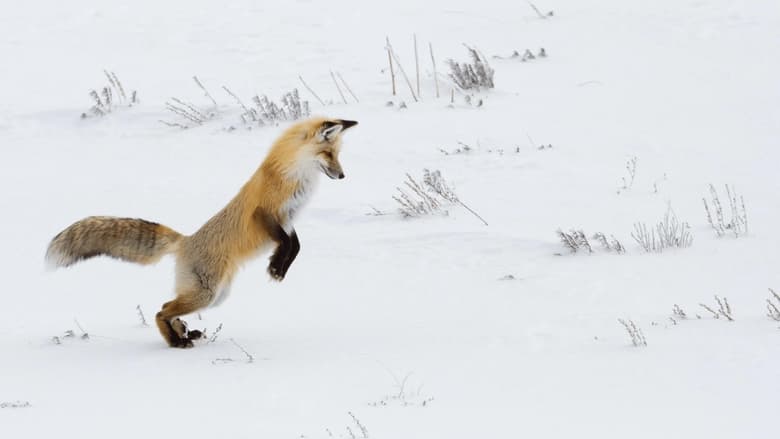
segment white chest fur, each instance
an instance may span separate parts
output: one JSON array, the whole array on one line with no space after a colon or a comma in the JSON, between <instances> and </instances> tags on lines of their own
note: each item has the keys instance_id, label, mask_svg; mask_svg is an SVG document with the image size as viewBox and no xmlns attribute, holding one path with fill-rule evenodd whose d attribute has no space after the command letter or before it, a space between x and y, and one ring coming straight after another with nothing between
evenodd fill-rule
<instances>
[{"instance_id":1,"label":"white chest fur","mask_svg":"<svg viewBox=\"0 0 780 439\"><path fill-rule=\"evenodd\" d=\"M292 229L292 224L296 216L309 200L318 183L320 174L318 170L306 172L297 174L298 180L298 184L295 191L282 208L285 213L286 222L283 226L286 232L290 233Z\"/></svg>"}]
</instances>

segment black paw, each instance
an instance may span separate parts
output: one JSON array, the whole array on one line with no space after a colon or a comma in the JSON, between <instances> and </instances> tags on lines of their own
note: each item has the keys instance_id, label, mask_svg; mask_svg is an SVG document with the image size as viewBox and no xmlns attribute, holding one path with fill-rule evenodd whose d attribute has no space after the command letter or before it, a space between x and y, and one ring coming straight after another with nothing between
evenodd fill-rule
<instances>
[{"instance_id":1,"label":"black paw","mask_svg":"<svg viewBox=\"0 0 780 439\"><path fill-rule=\"evenodd\" d=\"M191 330L187 332L187 339L191 341L200 339L205 338L205 334L200 330Z\"/></svg>"},{"instance_id":2,"label":"black paw","mask_svg":"<svg viewBox=\"0 0 780 439\"><path fill-rule=\"evenodd\" d=\"M268 267L267 271L273 280L280 281L284 280L285 274L281 263L276 263L272 260Z\"/></svg>"},{"instance_id":3,"label":"black paw","mask_svg":"<svg viewBox=\"0 0 780 439\"><path fill-rule=\"evenodd\" d=\"M192 348L194 345L192 340L180 338L180 339L173 340L170 347L186 349L188 348Z\"/></svg>"},{"instance_id":4,"label":"black paw","mask_svg":"<svg viewBox=\"0 0 780 439\"><path fill-rule=\"evenodd\" d=\"M172 347L183 348L189 348L193 347L193 341L206 337L202 330L188 330L186 322L178 318L176 318L171 322L170 327L172 331L171 334L172 341L170 343Z\"/></svg>"}]
</instances>

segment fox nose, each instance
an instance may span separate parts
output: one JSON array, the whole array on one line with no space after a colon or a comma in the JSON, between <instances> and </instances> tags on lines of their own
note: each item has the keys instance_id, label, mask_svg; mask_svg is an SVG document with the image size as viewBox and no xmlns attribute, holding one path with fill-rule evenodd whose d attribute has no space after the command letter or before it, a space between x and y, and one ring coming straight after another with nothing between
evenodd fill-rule
<instances>
[{"instance_id":1,"label":"fox nose","mask_svg":"<svg viewBox=\"0 0 780 439\"><path fill-rule=\"evenodd\" d=\"M344 173L342 172L343 173L339 173L338 178L339 179L344 179L345 177Z\"/></svg>"}]
</instances>

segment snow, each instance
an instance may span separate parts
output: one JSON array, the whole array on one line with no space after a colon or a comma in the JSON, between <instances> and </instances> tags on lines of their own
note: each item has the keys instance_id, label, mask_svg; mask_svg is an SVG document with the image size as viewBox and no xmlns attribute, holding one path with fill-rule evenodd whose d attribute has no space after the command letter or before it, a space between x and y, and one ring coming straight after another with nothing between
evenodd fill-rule
<instances>
[{"instance_id":1,"label":"snow","mask_svg":"<svg viewBox=\"0 0 780 439\"><path fill-rule=\"evenodd\" d=\"M542 21L524 1L289 2L137 1L121 5L93 0L64 1L16 2L1 14L0 133L4 154L0 170L4 288L0 319L0 432L3 437L137 437L142 436L320 438L362 436L351 411L373 438L612 437L770 438L776 436L776 397L780 389L780 323L766 317L767 288L780 288L777 261L780 216L777 139L780 8L775 1L535 1L540 10L555 13ZM221 329L216 340L185 351L167 348L154 327L141 326L137 305L149 321L173 292L173 260L147 268L100 258L54 273L43 270L47 242L69 223L89 215L133 216L156 221L189 234L227 203L254 170L283 126L244 129L236 102L220 89L223 84L247 101L256 92L275 99L296 86L317 113L361 122L345 134L340 157L347 179L323 181L295 223L303 248L283 283L268 280L265 255L247 265L236 277L228 302L187 319L191 328ZM431 41L441 73L448 57L465 62L464 41L490 56L545 47L549 57L525 62L491 59L497 89L481 94L484 106L449 105L449 86L435 99L427 43ZM449 215L402 220L392 198L407 173L419 178L423 168L439 169L463 202L487 219L488 227L461 207L448 207ZM747 236L718 238L707 223L702 203L710 185L733 184L745 200L751 228ZM636 221L659 222L669 207L693 229L693 247L646 255L629 237ZM101 118L78 118L91 104L87 91L104 85L103 68L116 71L126 88L137 90L142 103ZM196 74L221 105L218 118L185 131L157 122L174 118L163 105L171 96L209 105L190 78ZM420 43L422 102L414 104L401 77L398 97L391 97L384 40L387 35L413 80L412 33ZM568 254L555 235L557 228L614 234L627 248L627 253ZM698 303L715 306L714 294L728 298L735 320L714 319ZM361 102L342 104L329 70L340 71ZM645 333L649 346L634 348L617 318L632 319ZM630 158L637 157L636 179L631 189L618 193ZM323 107L299 85L299 75L333 105ZM674 303L688 312L689 319L670 322ZM472 153L444 155L460 142L472 145ZM372 217L372 207L391 214Z\"/></svg>"}]
</instances>

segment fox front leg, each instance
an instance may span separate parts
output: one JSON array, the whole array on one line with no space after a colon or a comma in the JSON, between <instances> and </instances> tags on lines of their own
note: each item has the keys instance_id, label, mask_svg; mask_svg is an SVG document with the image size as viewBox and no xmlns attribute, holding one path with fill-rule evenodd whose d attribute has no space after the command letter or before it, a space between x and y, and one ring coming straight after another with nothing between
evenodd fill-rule
<instances>
[{"instance_id":1,"label":"fox front leg","mask_svg":"<svg viewBox=\"0 0 780 439\"><path fill-rule=\"evenodd\" d=\"M269 261L269 265L267 271L273 279L279 281L283 280L285 271L285 261L287 260L292 248L292 240L275 216L267 212L260 208L256 208L253 217L257 226L262 229L267 233L271 240L275 242L277 246Z\"/></svg>"},{"instance_id":2,"label":"fox front leg","mask_svg":"<svg viewBox=\"0 0 780 439\"><path fill-rule=\"evenodd\" d=\"M286 273L286 269L285 264L288 259L292 249L292 239L284 230L280 225L273 233L272 238L279 244L270 259L267 271L274 280L281 281L283 280Z\"/></svg>"},{"instance_id":3,"label":"fox front leg","mask_svg":"<svg viewBox=\"0 0 780 439\"><path fill-rule=\"evenodd\" d=\"M283 280L289 268L299 252L300 248L300 242L296 232L294 229L289 236L281 229L280 243L270 260L268 271L272 278L279 281Z\"/></svg>"},{"instance_id":4,"label":"fox front leg","mask_svg":"<svg viewBox=\"0 0 780 439\"><path fill-rule=\"evenodd\" d=\"M289 268L299 252L300 248L300 242L296 231L293 229L290 235L290 245L291 247L286 259L282 267L282 277L286 276L286 274Z\"/></svg>"}]
</instances>

